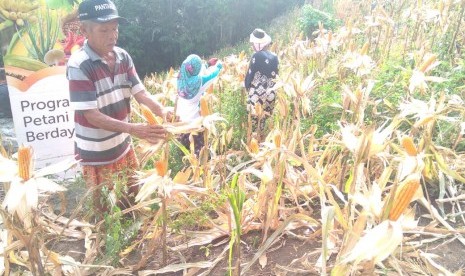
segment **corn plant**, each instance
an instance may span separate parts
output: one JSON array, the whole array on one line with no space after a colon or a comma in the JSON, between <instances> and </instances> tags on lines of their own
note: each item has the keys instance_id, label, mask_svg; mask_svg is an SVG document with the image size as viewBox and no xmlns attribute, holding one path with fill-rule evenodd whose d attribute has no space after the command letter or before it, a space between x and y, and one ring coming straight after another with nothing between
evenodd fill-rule
<instances>
[{"instance_id":1,"label":"corn plant","mask_svg":"<svg viewBox=\"0 0 465 276\"><path fill-rule=\"evenodd\" d=\"M35 170L34 163L33 151L32 147L20 145L17 154L17 161L9 159L0 153L0 181L5 182L10 184L3 202L1 213L9 235L8 242L10 244L15 241L20 241L26 249L29 255L29 265L23 264L34 274L45 274L45 268L43 262L40 256L43 244L40 234L42 230L39 223L40 219L38 210L39 200L39 193L55 193L66 190L66 189L45 176L66 170L77 163L73 160L65 160L59 163L37 170ZM6 260L7 275L9 271L9 262L14 260ZM14 258L16 253L13 250L7 253Z\"/></svg>"},{"instance_id":2,"label":"corn plant","mask_svg":"<svg viewBox=\"0 0 465 276\"><path fill-rule=\"evenodd\" d=\"M234 175L230 185L230 191L228 195L228 199L233 212L234 222L234 229L231 233L230 243L229 244L230 248L229 255L229 275L240 275L240 259L241 255L240 253L241 245L240 247L241 242L242 212L245 199L245 193L243 192L238 184L238 174ZM235 252L236 261L233 274L233 252Z\"/></svg>"}]
</instances>

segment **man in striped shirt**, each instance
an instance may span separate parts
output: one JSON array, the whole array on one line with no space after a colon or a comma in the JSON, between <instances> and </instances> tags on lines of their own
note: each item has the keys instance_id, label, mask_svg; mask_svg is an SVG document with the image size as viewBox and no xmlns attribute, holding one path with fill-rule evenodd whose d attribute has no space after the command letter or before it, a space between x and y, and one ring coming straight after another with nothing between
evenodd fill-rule
<instances>
[{"instance_id":1,"label":"man in striped shirt","mask_svg":"<svg viewBox=\"0 0 465 276\"><path fill-rule=\"evenodd\" d=\"M148 106L156 115L163 117L172 117L171 113L166 111L162 106L152 99L138 76L131 57L126 51L116 46L118 35L118 25L120 21L125 19L119 16L114 3L109 0L85 0L79 6L79 18L81 22L81 32L87 38L81 49L71 55L67 65L67 75L69 82L70 99L75 112L75 148L76 158L81 162L84 178L89 188L94 188L94 203L99 210L104 211L108 210L103 202L100 191L103 185L113 190L114 183L127 182L129 195L122 200L124 208L128 206L138 191L132 178L133 171L138 169L138 162L132 146L131 135L155 143L166 138L166 132L163 127L130 122L131 100L133 96L138 103Z\"/></svg>"}]
</instances>

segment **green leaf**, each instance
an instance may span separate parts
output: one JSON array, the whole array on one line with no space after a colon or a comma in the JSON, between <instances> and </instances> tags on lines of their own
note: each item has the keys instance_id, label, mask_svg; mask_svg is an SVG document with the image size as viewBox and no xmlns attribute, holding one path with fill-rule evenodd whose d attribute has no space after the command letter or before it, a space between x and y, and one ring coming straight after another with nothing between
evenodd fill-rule
<instances>
[{"instance_id":1,"label":"green leaf","mask_svg":"<svg viewBox=\"0 0 465 276\"><path fill-rule=\"evenodd\" d=\"M46 0L46 4L48 8L53 9L60 9L71 10L73 7L72 1L71 0L71 4L69 0Z\"/></svg>"}]
</instances>

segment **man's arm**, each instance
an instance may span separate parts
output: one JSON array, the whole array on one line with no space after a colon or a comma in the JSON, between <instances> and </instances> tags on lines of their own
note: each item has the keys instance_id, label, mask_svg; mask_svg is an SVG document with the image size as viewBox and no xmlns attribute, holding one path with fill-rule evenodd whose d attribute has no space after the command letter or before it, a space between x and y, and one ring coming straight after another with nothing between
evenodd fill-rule
<instances>
[{"instance_id":1,"label":"man's arm","mask_svg":"<svg viewBox=\"0 0 465 276\"><path fill-rule=\"evenodd\" d=\"M166 114L164 113L166 113L163 106L149 96L149 95L145 90L141 90L141 91L134 94L134 97L139 104L143 104L146 106L156 115L164 118Z\"/></svg>"},{"instance_id":2,"label":"man's arm","mask_svg":"<svg viewBox=\"0 0 465 276\"><path fill-rule=\"evenodd\" d=\"M166 139L166 133L165 129L161 126L157 125L154 126L145 124L139 124L124 122L110 117L102 113L97 109L91 109L82 111L87 121L96 127L110 131L126 133L133 135L141 139L144 139L151 143L157 143L161 139Z\"/></svg>"}]
</instances>

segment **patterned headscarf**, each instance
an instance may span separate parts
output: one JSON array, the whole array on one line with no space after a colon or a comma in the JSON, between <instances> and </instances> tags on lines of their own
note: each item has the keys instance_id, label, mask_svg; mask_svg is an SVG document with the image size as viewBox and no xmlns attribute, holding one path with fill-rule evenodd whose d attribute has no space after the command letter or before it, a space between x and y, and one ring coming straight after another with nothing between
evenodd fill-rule
<instances>
[{"instance_id":1,"label":"patterned headscarf","mask_svg":"<svg viewBox=\"0 0 465 276\"><path fill-rule=\"evenodd\" d=\"M185 59L180 68L180 71L178 77L177 83L178 95L185 99L190 99L197 95L201 86L201 79L199 75L202 67L202 60L198 55L192 54Z\"/></svg>"}]
</instances>

